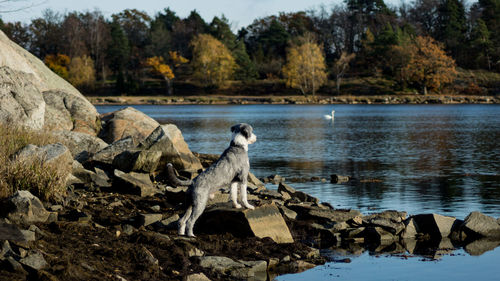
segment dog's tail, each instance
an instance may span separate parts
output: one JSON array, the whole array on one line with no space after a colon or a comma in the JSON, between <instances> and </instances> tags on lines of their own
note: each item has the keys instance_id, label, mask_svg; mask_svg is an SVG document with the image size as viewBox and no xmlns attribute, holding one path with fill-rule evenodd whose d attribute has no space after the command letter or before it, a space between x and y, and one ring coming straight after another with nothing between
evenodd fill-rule
<instances>
[{"instance_id":1,"label":"dog's tail","mask_svg":"<svg viewBox=\"0 0 500 281\"><path fill-rule=\"evenodd\" d=\"M170 183L176 186L188 186L192 184L192 180L180 180L176 175L172 164L168 162L167 167L167 178Z\"/></svg>"}]
</instances>

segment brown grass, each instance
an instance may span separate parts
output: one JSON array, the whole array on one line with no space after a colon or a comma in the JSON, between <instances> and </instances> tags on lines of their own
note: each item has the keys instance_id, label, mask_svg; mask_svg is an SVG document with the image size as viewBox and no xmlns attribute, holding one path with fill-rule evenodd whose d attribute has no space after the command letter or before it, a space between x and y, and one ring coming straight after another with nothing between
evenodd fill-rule
<instances>
[{"instance_id":1,"label":"brown grass","mask_svg":"<svg viewBox=\"0 0 500 281\"><path fill-rule=\"evenodd\" d=\"M57 142L50 134L39 131L34 131L10 125L0 124L0 198L8 197L18 190L28 190L33 194L44 200L48 200L57 201L64 193L66 189L65 185L67 176L70 171L63 169L54 165L49 165L44 162L44 159L16 159L13 155L22 148L29 144L41 146Z\"/></svg>"}]
</instances>

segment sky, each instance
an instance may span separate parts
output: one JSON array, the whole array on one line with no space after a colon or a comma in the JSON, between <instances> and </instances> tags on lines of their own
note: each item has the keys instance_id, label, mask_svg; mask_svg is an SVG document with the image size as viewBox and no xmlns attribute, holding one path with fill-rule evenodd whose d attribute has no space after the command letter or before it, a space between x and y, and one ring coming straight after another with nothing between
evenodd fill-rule
<instances>
[{"instance_id":1,"label":"sky","mask_svg":"<svg viewBox=\"0 0 500 281\"><path fill-rule=\"evenodd\" d=\"M74 11L84 12L98 9L108 18L113 14L128 9L136 9L147 12L151 17L168 7L179 16L183 18L189 15L190 11L196 9L206 22L210 22L214 16L220 16L223 14L229 19L233 30L237 30L252 23L254 19L277 14L280 12L294 12L312 9L316 9L323 5L329 10L332 6L342 3L343 0L162 0L44 0L15 0L5 1L0 0L0 17L6 22L20 21L28 24L34 18L41 17L44 10L49 8L57 12L64 13ZM35 4L34 6L20 11L5 13L1 13L1 11L16 9L31 4ZM398 4L400 0L386 0L386 4Z\"/></svg>"}]
</instances>

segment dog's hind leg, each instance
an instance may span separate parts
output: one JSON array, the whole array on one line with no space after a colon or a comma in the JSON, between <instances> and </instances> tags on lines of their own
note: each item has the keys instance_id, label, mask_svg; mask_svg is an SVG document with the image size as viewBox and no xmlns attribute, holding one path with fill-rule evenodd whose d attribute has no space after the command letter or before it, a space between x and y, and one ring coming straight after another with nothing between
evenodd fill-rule
<instances>
[{"instance_id":1,"label":"dog's hind leg","mask_svg":"<svg viewBox=\"0 0 500 281\"><path fill-rule=\"evenodd\" d=\"M237 201L238 186L238 182L233 182L231 183L230 194L232 202L234 208L240 208L242 207Z\"/></svg>"},{"instance_id":2,"label":"dog's hind leg","mask_svg":"<svg viewBox=\"0 0 500 281\"><path fill-rule=\"evenodd\" d=\"M194 225L197 219L200 217L204 210L206 206L208 199L208 194L204 197L199 199L195 199L194 202L191 214L187 220L186 225L187 236L194 237L196 236L193 233Z\"/></svg>"},{"instance_id":3,"label":"dog's hind leg","mask_svg":"<svg viewBox=\"0 0 500 281\"><path fill-rule=\"evenodd\" d=\"M187 220L191 215L193 208L192 206L193 205L189 206L184 215L179 221L178 224L178 234L181 235L185 235L186 223Z\"/></svg>"},{"instance_id":4,"label":"dog's hind leg","mask_svg":"<svg viewBox=\"0 0 500 281\"><path fill-rule=\"evenodd\" d=\"M247 184L245 183L241 183L240 186L240 191L241 201L246 208L254 210L256 208L252 205L248 203L247 196Z\"/></svg>"}]
</instances>

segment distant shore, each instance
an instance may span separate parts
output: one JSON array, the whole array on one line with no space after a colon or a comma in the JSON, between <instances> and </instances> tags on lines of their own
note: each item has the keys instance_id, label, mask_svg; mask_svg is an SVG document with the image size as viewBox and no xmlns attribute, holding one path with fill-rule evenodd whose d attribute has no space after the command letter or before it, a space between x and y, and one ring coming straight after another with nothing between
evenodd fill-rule
<instances>
[{"instance_id":1,"label":"distant shore","mask_svg":"<svg viewBox=\"0 0 500 281\"><path fill-rule=\"evenodd\" d=\"M93 105L176 105L197 104L204 105L211 104L216 105L239 104L500 104L500 96L453 95L389 95L355 96L350 95L342 96L316 96L312 97L296 96L217 96L212 96L86 96Z\"/></svg>"}]
</instances>

